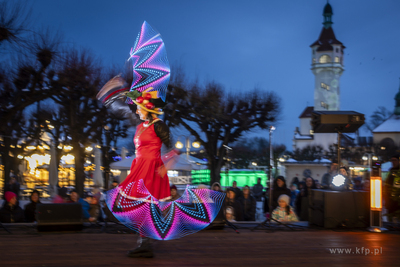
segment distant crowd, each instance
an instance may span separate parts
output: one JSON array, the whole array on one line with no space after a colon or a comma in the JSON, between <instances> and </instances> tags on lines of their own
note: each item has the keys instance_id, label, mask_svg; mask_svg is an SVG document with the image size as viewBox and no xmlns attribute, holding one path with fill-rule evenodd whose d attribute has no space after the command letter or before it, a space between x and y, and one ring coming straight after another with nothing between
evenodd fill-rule
<instances>
[{"instance_id":1,"label":"distant crowd","mask_svg":"<svg viewBox=\"0 0 400 267\"><path fill-rule=\"evenodd\" d=\"M338 164L331 164L330 170L322 178L321 183L311 177L305 177L300 181L298 177L294 177L288 186L286 180L282 175L275 178L271 190L268 181L265 187L261 184L261 177L253 187L245 186L240 190L235 180L230 187L225 190L226 196L224 204L221 211L225 219L230 222L241 221L255 221L256 217L257 201L263 209L263 213L266 217L278 221L308 221L309 217L309 206L313 189L329 189L333 178L336 174L340 174L346 178L347 186L352 189L369 191L369 180L363 182L359 176L351 180L347 168L343 167L338 168ZM6 223L23 222L32 222L36 221L36 211L37 205L41 203L39 191L34 190L30 196L30 203L26 204L23 210L19 204L19 184L13 177L5 187L4 202L0 210L0 222ZM80 203L82 207L82 216L86 222L95 222L104 218L105 207L101 206L103 198L103 194L97 189L90 193L81 196L74 190L69 193L67 188L63 187L58 189L58 195L52 199L52 203ZM393 189L400 188L400 179L398 179L399 169L399 158L394 156L391 160L393 166L385 182L384 191L384 201L388 213L393 213L400 209L399 203L393 199ZM172 200L176 200L180 197L177 187L174 185L170 187ZM223 192L221 185L215 182L211 187L212 190ZM111 187L114 188L118 186L118 181L114 180Z\"/></svg>"}]
</instances>

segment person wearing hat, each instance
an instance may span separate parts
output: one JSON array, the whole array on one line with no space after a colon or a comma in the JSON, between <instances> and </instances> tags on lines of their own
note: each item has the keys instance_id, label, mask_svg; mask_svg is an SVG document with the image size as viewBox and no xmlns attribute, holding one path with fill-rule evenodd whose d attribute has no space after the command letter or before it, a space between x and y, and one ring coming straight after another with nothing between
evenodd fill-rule
<instances>
[{"instance_id":1,"label":"person wearing hat","mask_svg":"<svg viewBox=\"0 0 400 267\"><path fill-rule=\"evenodd\" d=\"M17 205L17 196L14 192L8 191L4 194L5 201L6 201L4 206L0 209L0 222L5 223L11 223L24 222L24 213L22 209L22 208Z\"/></svg>"},{"instance_id":2,"label":"person wearing hat","mask_svg":"<svg viewBox=\"0 0 400 267\"><path fill-rule=\"evenodd\" d=\"M108 191L106 200L107 206L114 215L123 223L140 234L139 245L136 249L128 251L128 257L153 257L153 250L150 238L162 240L167 240L183 236L181 229L186 229L185 234L201 230L211 223L213 217L223 200L223 194L206 189L198 189L203 193L199 196L187 193L191 188L186 189L187 202L166 202L172 199L167 171L178 159L178 154L172 147L169 127L158 116L164 113L163 109L166 104L166 96L170 75L170 69L164 44L160 34L145 21L130 53L130 58L133 65L133 77L132 86L128 85L122 77L118 76L109 81L100 91L97 97L109 111L119 117L130 118L133 112L137 114L142 122L136 126L136 132L133 140L136 150L136 156L132 163L128 176L115 188ZM199 201L206 195L212 197L216 202ZM163 145L171 151L161 156L161 149ZM185 205L198 208L198 212L187 209ZM186 211L184 215L181 211L175 212L178 208ZM205 222L198 223L202 217ZM132 216L138 212L141 216ZM197 202L191 202L195 197ZM213 211L210 217L208 211Z\"/></svg>"},{"instance_id":3,"label":"person wearing hat","mask_svg":"<svg viewBox=\"0 0 400 267\"><path fill-rule=\"evenodd\" d=\"M283 194L279 196L278 201L279 206L272 212L272 219L282 222L294 222L298 221L298 219L292 207L289 205L290 201L290 197L285 194Z\"/></svg>"},{"instance_id":4,"label":"person wearing hat","mask_svg":"<svg viewBox=\"0 0 400 267\"><path fill-rule=\"evenodd\" d=\"M178 193L177 188L175 185L171 185L170 188L171 201L177 200L180 196Z\"/></svg>"}]
</instances>

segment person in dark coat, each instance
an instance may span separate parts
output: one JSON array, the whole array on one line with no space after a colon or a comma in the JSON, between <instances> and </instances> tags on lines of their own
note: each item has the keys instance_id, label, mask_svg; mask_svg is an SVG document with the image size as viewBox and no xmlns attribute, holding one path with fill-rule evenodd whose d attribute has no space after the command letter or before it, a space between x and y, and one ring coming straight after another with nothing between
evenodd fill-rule
<instances>
[{"instance_id":1,"label":"person in dark coat","mask_svg":"<svg viewBox=\"0 0 400 267\"><path fill-rule=\"evenodd\" d=\"M40 200L40 196L39 191L35 190L31 193L30 200L31 202L25 205L24 209L24 213L26 222L32 222L36 221L36 212L37 204L41 204Z\"/></svg>"},{"instance_id":2,"label":"person in dark coat","mask_svg":"<svg viewBox=\"0 0 400 267\"><path fill-rule=\"evenodd\" d=\"M308 221L309 217L309 209L312 193L312 189L317 189L316 184L313 178L309 177L307 179L306 177L305 187L301 189L301 190L296 200L296 210L297 214L300 218L301 221Z\"/></svg>"},{"instance_id":3,"label":"person in dark coat","mask_svg":"<svg viewBox=\"0 0 400 267\"><path fill-rule=\"evenodd\" d=\"M228 188L226 198L224 202L223 209L225 213L225 216L228 221L242 221L243 219L240 202L236 199L235 192L236 191L232 188Z\"/></svg>"},{"instance_id":4,"label":"person in dark coat","mask_svg":"<svg viewBox=\"0 0 400 267\"><path fill-rule=\"evenodd\" d=\"M263 187L261 183L261 178L258 178L257 182L258 183L253 186L253 196L255 197L256 201L261 201L262 199L263 191Z\"/></svg>"},{"instance_id":5,"label":"person in dark coat","mask_svg":"<svg viewBox=\"0 0 400 267\"><path fill-rule=\"evenodd\" d=\"M383 195L385 202L385 206L389 214L389 220L392 221L394 216L395 212L400 209L400 205L397 201L393 199L393 197L396 191L395 189L400 188L400 182L395 179L396 176L400 169L399 158L398 156L393 156L391 159L392 167L389 171L389 173L385 181Z\"/></svg>"},{"instance_id":6,"label":"person in dark coat","mask_svg":"<svg viewBox=\"0 0 400 267\"><path fill-rule=\"evenodd\" d=\"M24 213L22 209L17 204L17 197L15 193L14 192L7 191L4 195L6 202L4 206L0 209L0 222L5 223L11 223L24 222Z\"/></svg>"},{"instance_id":7,"label":"person in dark coat","mask_svg":"<svg viewBox=\"0 0 400 267\"><path fill-rule=\"evenodd\" d=\"M290 197L291 196L291 192L289 188L287 187L285 178L282 176L278 176L274 181L272 191L272 210L275 210L278 205L278 199L280 195L284 194Z\"/></svg>"},{"instance_id":8,"label":"person in dark coat","mask_svg":"<svg viewBox=\"0 0 400 267\"><path fill-rule=\"evenodd\" d=\"M237 199L243 194L240 188L237 187L237 182L235 181L233 181L232 186L233 191L234 189L235 195L235 199Z\"/></svg>"},{"instance_id":9,"label":"person in dark coat","mask_svg":"<svg viewBox=\"0 0 400 267\"><path fill-rule=\"evenodd\" d=\"M241 212L243 215L243 220L246 221L255 221L256 205L256 199L252 196L250 194L250 187L246 185L243 189L243 195L238 198L238 202L240 203L241 207Z\"/></svg>"}]
</instances>

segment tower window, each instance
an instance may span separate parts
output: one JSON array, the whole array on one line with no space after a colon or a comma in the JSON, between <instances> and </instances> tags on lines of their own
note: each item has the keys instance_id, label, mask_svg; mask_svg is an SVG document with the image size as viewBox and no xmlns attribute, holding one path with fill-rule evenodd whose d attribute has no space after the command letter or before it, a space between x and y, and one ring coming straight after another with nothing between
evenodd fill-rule
<instances>
[{"instance_id":1,"label":"tower window","mask_svg":"<svg viewBox=\"0 0 400 267\"><path fill-rule=\"evenodd\" d=\"M336 53L340 52L339 51L338 47L337 49L336 47Z\"/></svg>"},{"instance_id":2,"label":"tower window","mask_svg":"<svg viewBox=\"0 0 400 267\"><path fill-rule=\"evenodd\" d=\"M337 63L341 62L340 61L339 57L335 57L335 60L333 60Z\"/></svg>"},{"instance_id":3,"label":"tower window","mask_svg":"<svg viewBox=\"0 0 400 267\"><path fill-rule=\"evenodd\" d=\"M328 90L330 90L330 86L324 83L321 83L321 88Z\"/></svg>"},{"instance_id":4,"label":"tower window","mask_svg":"<svg viewBox=\"0 0 400 267\"><path fill-rule=\"evenodd\" d=\"M313 65L314 64L316 63L316 59L314 57L312 60Z\"/></svg>"},{"instance_id":5,"label":"tower window","mask_svg":"<svg viewBox=\"0 0 400 267\"><path fill-rule=\"evenodd\" d=\"M321 102L321 107L322 107L328 110L329 106L329 105L322 101Z\"/></svg>"},{"instance_id":6,"label":"tower window","mask_svg":"<svg viewBox=\"0 0 400 267\"><path fill-rule=\"evenodd\" d=\"M319 60L319 63L327 63L331 62L331 57L327 55L322 55Z\"/></svg>"}]
</instances>

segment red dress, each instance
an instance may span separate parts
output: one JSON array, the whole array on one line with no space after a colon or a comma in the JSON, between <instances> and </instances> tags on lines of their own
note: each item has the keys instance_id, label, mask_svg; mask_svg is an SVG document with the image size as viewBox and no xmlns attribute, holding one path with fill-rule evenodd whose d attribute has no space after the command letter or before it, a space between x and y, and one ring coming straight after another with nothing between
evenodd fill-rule
<instances>
[{"instance_id":1,"label":"red dress","mask_svg":"<svg viewBox=\"0 0 400 267\"><path fill-rule=\"evenodd\" d=\"M167 162L176 158L176 152L173 150L162 157L160 152L162 144L161 140L157 135L154 128L154 123L147 127L146 128L144 123L138 126L134 139L136 150L136 157L132 163L130 174L127 177L118 187L107 192L106 203L108 207L115 217L117 219L126 226L137 232L143 237L147 237L159 240L169 240L178 238L201 230L208 226L216 217L222 205L225 194L207 189L188 185L180 198L173 201L169 200L170 196L170 190L168 176L161 177L159 173L159 168L164 166L163 160Z\"/></svg>"},{"instance_id":2,"label":"red dress","mask_svg":"<svg viewBox=\"0 0 400 267\"><path fill-rule=\"evenodd\" d=\"M161 158L161 151L162 141L156 134L154 128L154 123L146 127L147 123L145 122L138 126L134 138L134 142L136 149L136 157L133 161L131 166L130 173L120 185L122 190L133 182L139 182L142 178L144 185L153 197L159 200L165 199L170 196L170 191L169 180L166 173L163 178L159 173L159 168L164 165L164 164ZM129 190L132 197L136 197L135 192L137 190Z\"/></svg>"}]
</instances>

